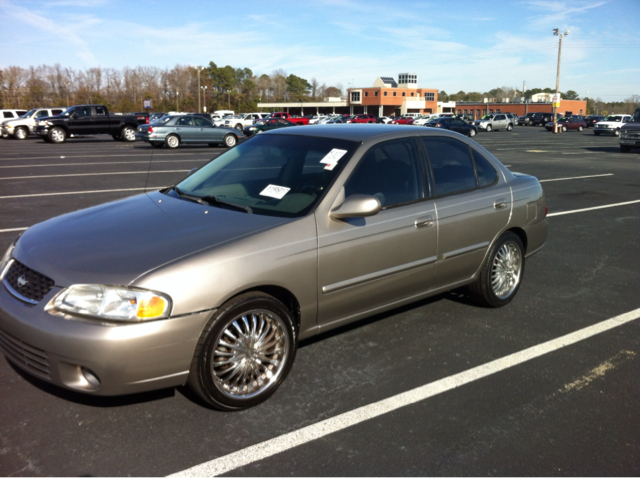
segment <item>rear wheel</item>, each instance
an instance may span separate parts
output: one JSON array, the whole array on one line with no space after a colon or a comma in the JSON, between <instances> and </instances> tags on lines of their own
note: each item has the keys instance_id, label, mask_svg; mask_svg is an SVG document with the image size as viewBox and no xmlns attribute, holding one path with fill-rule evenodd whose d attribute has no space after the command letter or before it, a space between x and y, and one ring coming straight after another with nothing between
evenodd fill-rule
<instances>
[{"instance_id":1,"label":"rear wheel","mask_svg":"<svg viewBox=\"0 0 640 478\"><path fill-rule=\"evenodd\" d=\"M468 289L473 299L479 304L490 307L500 307L505 305L513 299L519 289L524 272L524 248L521 240L515 233L506 232L494 244L483 265L477 281L469 285Z\"/></svg>"},{"instance_id":2,"label":"rear wheel","mask_svg":"<svg viewBox=\"0 0 640 478\"><path fill-rule=\"evenodd\" d=\"M193 391L210 406L224 410L239 410L255 406L270 397L280 385L290 371L296 352L297 342L295 326L291 312L279 301L272 296L259 292L249 292L230 300L218 309L205 328L198 342L189 373L188 384Z\"/></svg>"},{"instance_id":3,"label":"rear wheel","mask_svg":"<svg viewBox=\"0 0 640 478\"><path fill-rule=\"evenodd\" d=\"M66 141L67 137L66 131L63 129L59 127L55 127L50 130L48 137L52 143L62 143Z\"/></svg>"},{"instance_id":4,"label":"rear wheel","mask_svg":"<svg viewBox=\"0 0 640 478\"><path fill-rule=\"evenodd\" d=\"M562 126L562 132L566 132L567 131L567 127L566 126Z\"/></svg>"},{"instance_id":5,"label":"rear wheel","mask_svg":"<svg viewBox=\"0 0 640 478\"><path fill-rule=\"evenodd\" d=\"M28 134L28 129L23 127L20 127L16 129L15 134L16 139L22 140L27 139L29 132Z\"/></svg>"},{"instance_id":6,"label":"rear wheel","mask_svg":"<svg viewBox=\"0 0 640 478\"><path fill-rule=\"evenodd\" d=\"M469 131L469 135L470 137L474 137L477 133L475 129L473 128L472 127Z\"/></svg>"},{"instance_id":7,"label":"rear wheel","mask_svg":"<svg viewBox=\"0 0 640 478\"><path fill-rule=\"evenodd\" d=\"M243 125L239 123L240 124L236 124L234 128L241 131L243 129Z\"/></svg>"},{"instance_id":8,"label":"rear wheel","mask_svg":"<svg viewBox=\"0 0 640 478\"><path fill-rule=\"evenodd\" d=\"M581 126L578 127L578 132L582 132L583 131L583 127Z\"/></svg>"},{"instance_id":9,"label":"rear wheel","mask_svg":"<svg viewBox=\"0 0 640 478\"><path fill-rule=\"evenodd\" d=\"M237 138L235 135L231 134L227 134L224 138L224 142L226 147L230 148L235 146L237 143Z\"/></svg>"},{"instance_id":10,"label":"rear wheel","mask_svg":"<svg viewBox=\"0 0 640 478\"><path fill-rule=\"evenodd\" d=\"M178 147L180 143L180 140L178 136L172 134L172 135L167 136L165 139L165 145L169 148L174 149Z\"/></svg>"}]
</instances>

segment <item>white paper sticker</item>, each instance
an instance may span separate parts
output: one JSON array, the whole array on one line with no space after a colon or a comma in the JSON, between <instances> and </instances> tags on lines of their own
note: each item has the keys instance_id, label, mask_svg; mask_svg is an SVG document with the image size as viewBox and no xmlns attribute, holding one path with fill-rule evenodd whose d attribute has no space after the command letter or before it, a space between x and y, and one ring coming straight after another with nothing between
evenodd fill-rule
<instances>
[{"instance_id":1,"label":"white paper sticker","mask_svg":"<svg viewBox=\"0 0 640 478\"><path fill-rule=\"evenodd\" d=\"M319 162L327 165L323 168L327 170L332 170L336 166L338 162L347 152L347 150L336 149L334 148Z\"/></svg>"},{"instance_id":2,"label":"white paper sticker","mask_svg":"<svg viewBox=\"0 0 640 478\"><path fill-rule=\"evenodd\" d=\"M274 185L269 184L263 191L261 191L260 195L266 196L278 199L282 199L290 190L290 188Z\"/></svg>"}]
</instances>

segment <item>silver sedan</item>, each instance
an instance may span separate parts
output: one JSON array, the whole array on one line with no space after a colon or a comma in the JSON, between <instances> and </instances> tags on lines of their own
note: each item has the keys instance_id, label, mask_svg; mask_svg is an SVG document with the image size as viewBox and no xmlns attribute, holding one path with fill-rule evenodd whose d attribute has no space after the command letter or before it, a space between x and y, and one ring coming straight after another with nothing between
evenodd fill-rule
<instances>
[{"instance_id":1,"label":"silver sedan","mask_svg":"<svg viewBox=\"0 0 640 478\"><path fill-rule=\"evenodd\" d=\"M212 147L222 144L228 147L233 147L241 140L246 139L242 132L232 128L216 126L204 117L195 115L166 115L152 123L138 126L136 133L136 140L149 142L154 147L161 147L176 148L183 144L190 144L205 143Z\"/></svg>"},{"instance_id":2,"label":"silver sedan","mask_svg":"<svg viewBox=\"0 0 640 478\"><path fill-rule=\"evenodd\" d=\"M188 384L209 406L228 411L255 406L273 394L288 374L294 360L298 342L326 330L461 286L482 306L501 307L513 300L522 282L527 258L541 249L547 238L546 202L537 178L511 172L475 141L444 130L385 125L286 128L261 134L233 148L174 186L50 219L25 231L3 256L0 292L0 346L9 361L34 376L67 389L98 395L117 395Z\"/></svg>"}]
</instances>

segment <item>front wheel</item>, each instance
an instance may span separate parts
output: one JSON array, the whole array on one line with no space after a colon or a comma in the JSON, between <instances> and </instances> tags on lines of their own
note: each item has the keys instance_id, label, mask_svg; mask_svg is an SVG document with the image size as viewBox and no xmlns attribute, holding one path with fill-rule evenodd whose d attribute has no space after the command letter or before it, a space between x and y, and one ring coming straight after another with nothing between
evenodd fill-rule
<instances>
[{"instance_id":1,"label":"front wheel","mask_svg":"<svg viewBox=\"0 0 640 478\"><path fill-rule=\"evenodd\" d=\"M231 134L227 134L224 138L225 147L226 146L229 148L234 147L237 143L237 138L235 135Z\"/></svg>"},{"instance_id":2,"label":"front wheel","mask_svg":"<svg viewBox=\"0 0 640 478\"><path fill-rule=\"evenodd\" d=\"M519 237L514 232L506 232L496 242L491 249L483 265L478 279L469 286L469 292L473 299L481 305L497 308L505 305L513 299L519 289L524 272L524 247Z\"/></svg>"},{"instance_id":3,"label":"front wheel","mask_svg":"<svg viewBox=\"0 0 640 478\"><path fill-rule=\"evenodd\" d=\"M562 126L562 132L566 132L567 131L567 127L566 126Z\"/></svg>"},{"instance_id":4,"label":"front wheel","mask_svg":"<svg viewBox=\"0 0 640 478\"><path fill-rule=\"evenodd\" d=\"M59 127L54 127L49 133L48 137L49 137L51 143L62 143L66 141L67 135L65 130Z\"/></svg>"},{"instance_id":5,"label":"front wheel","mask_svg":"<svg viewBox=\"0 0 640 478\"><path fill-rule=\"evenodd\" d=\"M469 135L470 137L474 137L477 133L475 129L473 128L472 127L469 131Z\"/></svg>"},{"instance_id":6,"label":"front wheel","mask_svg":"<svg viewBox=\"0 0 640 478\"><path fill-rule=\"evenodd\" d=\"M492 127L491 125L487 125L486 127L486 131L488 132L492 131Z\"/></svg>"},{"instance_id":7,"label":"front wheel","mask_svg":"<svg viewBox=\"0 0 640 478\"><path fill-rule=\"evenodd\" d=\"M123 141L130 142L132 142L136 140L136 138L135 129L129 126L125 126L121 131L120 135Z\"/></svg>"},{"instance_id":8,"label":"front wheel","mask_svg":"<svg viewBox=\"0 0 640 478\"><path fill-rule=\"evenodd\" d=\"M614 136L618 137L619 135L620 137L620 130L619 128L614 131Z\"/></svg>"},{"instance_id":9,"label":"front wheel","mask_svg":"<svg viewBox=\"0 0 640 478\"><path fill-rule=\"evenodd\" d=\"M581 126L579 126L577 130L579 131L577 132L581 132L583 131L583 127Z\"/></svg>"},{"instance_id":10,"label":"front wheel","mask_svg":"<svg viewBox=\"0 0 640 478\"><path fill-rule=\"evenodd\" d=\"M16 139L20 140L24 140L27 139L29 133L27 128L22 127L20 127L16 129L15 134Z\"/></svg>"},{"instance_id":11,"label":"front wheel","mask_svg":"<svg viewBox=\"0 0 640 478\"><path fill-rule=\"evenodd\" d=\"M199 397L212 407L223 410L239 410L255 406L269 398L281 384L289 372L296 354L297 342L295 326L291 312L279 301L272 296L259 292L249 292L232 299L219 308L205 328L198 342L189 372L188 385Z\"/></svg>"},{"instance_id":12,"label":"front wheel","mask_svg":"<svg viewBox=\"0 0 640 478\"><path fill-rule=\"evenodd\" d=\"M240 131L242 131L243 127L243 125L241 124L236 124L234 128Z\"/></svg>"},{"instance_id":13,"label":"front wheel","mask_svg":"<svg viewBox=\"0 0 640 478\"><path fill-rule=\"evenodd\" d=\"M506 131L511 131L513 128L514 127L510 124L506 127Z\"/></svg>"}]
</instances>

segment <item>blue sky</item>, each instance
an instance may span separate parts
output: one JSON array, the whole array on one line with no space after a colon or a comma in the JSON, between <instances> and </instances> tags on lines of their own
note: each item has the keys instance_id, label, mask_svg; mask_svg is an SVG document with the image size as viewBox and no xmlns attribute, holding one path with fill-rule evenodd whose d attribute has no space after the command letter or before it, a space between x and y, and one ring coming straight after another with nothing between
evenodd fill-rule
<instances>
[{"instance_id":1,"label":"blue sky","mask_svg":"<svg viewBox=\"0 0 640 478\"><path fill-rule=\"evenodd\" d=\"M605 101L622 100L640 92L640 42L638 38L640 0L610 0L558 1L536 0L493 2L458 0L438 1L316 0L309 2L286 0L251 1L173 0L0 0L0 68L61 64L78 70L97 66L116 68L143 66L207 65L212 60L219 66L248 67L256 74L270 74L278 68L309 80L314 77L322 84L361 87L370 86L379 75L396 77L403 72L418 73L418 86L443 90L449 93L479 91L505 86L517 88L555 87L558 43L552 29L571 30L563 41L560 91L575 90L581 96L600 97Z\"/></svg>"}]
</instances>

